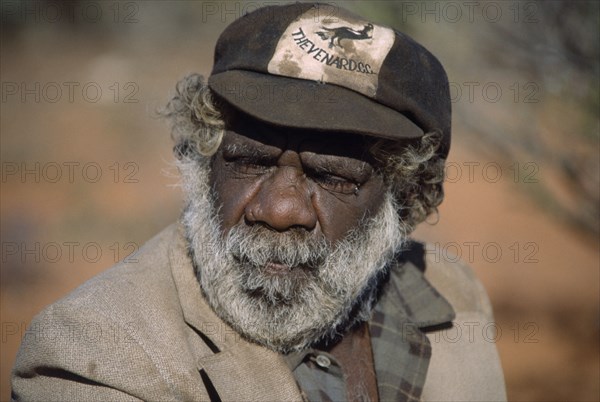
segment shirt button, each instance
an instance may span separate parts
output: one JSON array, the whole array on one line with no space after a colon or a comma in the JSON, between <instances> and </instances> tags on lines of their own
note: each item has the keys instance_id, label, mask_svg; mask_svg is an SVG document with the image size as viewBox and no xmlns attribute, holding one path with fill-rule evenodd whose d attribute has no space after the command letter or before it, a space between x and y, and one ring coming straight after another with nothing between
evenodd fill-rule
<instances>
[{"instance_id":1,"label":"shirt button","mask_svg":"<svg viewBox=\"0 0 600 402\"><path fill-rule=\"evenodd\" d=\"M330 360L327 356L323 355L318 355L316 358L316 364L323 368L327 368L331 365L331 361Z\"/></svg>"}]
</instances>

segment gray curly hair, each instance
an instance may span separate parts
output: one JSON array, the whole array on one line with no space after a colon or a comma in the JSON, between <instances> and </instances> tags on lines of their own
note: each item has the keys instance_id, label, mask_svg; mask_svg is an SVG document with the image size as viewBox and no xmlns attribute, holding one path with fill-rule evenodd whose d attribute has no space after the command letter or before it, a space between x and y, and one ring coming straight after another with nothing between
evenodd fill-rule
<instances>
[{"instance_id":1,"label":"gray curly hair","mask_svg":"<svg viewBox=\"0 0 600 402\"><path fill-rule=\"evenodd\" d=\"M441 132L433 131L416 140L396 141L381 139L374 142L368 151L377 163L377 168L395 199L400 218L410 231L432 214L437 214L437 207L442 203L445 159L441 158L437 151L441 142ZM174 153L178 159L193 159L207 163L218 149L225 131L225 125L212 93L202 76L198 74L192 74L185 77L177 83L175 93L160 114L170 120L172 137L174 141Z\"/></svg>"}]
</instances>

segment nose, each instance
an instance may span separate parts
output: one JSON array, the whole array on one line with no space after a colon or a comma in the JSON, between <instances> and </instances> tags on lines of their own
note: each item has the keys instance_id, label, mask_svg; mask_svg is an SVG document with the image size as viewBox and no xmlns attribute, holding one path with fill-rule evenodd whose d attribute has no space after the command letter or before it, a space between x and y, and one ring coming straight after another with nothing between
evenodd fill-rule
<instances>
[{"instance_id":1,"label":"nose","mask_svg":"<svg viewBox=\"0 0 600 402\"><path fill-rule=\"evenodd\" d=\"M305 177L301 171L294 167L287 166L277 168L273 175L262 183L258 192L245 207L245 219L251 223L261 223L278 231L284 231L297 226L311 231L316 227L317 217L311 198L311 191Z\"/></svg>"}]
</instances>

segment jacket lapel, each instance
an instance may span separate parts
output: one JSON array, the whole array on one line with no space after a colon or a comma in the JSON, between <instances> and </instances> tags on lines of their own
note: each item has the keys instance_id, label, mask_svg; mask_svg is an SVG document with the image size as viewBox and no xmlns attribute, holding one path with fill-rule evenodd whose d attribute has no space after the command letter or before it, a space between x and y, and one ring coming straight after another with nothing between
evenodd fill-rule
<instances>
[{"instance_id":1,"label":"jacket lapel","mask_svg":"<svg viewBox=\"0 0 600 402\"><path fill-rule=\"evenodd\" d=\"M189 331L191 338L190 345L198 345L191 348L196 355L197 364L206 388L213 387L221 400L253 400L302 401L301 396L292 373L283 359L276 353L245 340L215 314L203 298L188 252L181 225L178 234L170 251L170 260L173 277L176 285L184 318L187 323L195 331Z\"/></svg>"},{"instance_id":2,"label":"jacket lapel","mask_svg":"<svg viewBox=\"0 0 600 402\"><path fill-rule=\"evenodd\" d=\"M431 355L431 345L422 330L427 327L451 322L455 313L449 304L424 278L424 253L421 245L413 244L392 267L370 321L371 336L380 401L419 401ZM274 352L245 340L215 314L203 298L188 252L181 226L169 254L171 267L185 321L192 328L190 345L197 345L191 348L196 355L197 367L207 388L212 386L222 400L260 400L301 401L302 397L291 371L281 356Z\"/></svg>"}]
</instances>

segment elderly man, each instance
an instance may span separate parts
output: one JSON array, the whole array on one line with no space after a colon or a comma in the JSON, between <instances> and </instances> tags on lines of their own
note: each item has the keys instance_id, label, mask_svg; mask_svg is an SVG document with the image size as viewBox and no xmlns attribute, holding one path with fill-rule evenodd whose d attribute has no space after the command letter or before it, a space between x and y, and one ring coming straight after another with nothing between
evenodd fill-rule
<instances>
[{"instance_id":1,"label":"elderly man","mask_svg":"<svg viewBox=\"0 0 600 402\"><path fill-rule=\"evenodd\" d=\"M450 100L446 74L435 57L405 34L368 22L342 9L309 4L262 8L237 20L223 32L216 46L214 70L206 83L198 74L183 79L164 113L172 119L176 155L187 200L181 221L150 240L136 255L137 262L117 266L80 287L73 294L46 309L33 322L24 340L13 375L14 399L105 400L316 401L505 400L502 374L494 344L482 337L481 328L493 322L486 294L469 270L462 265L428 261L423 246L407 239L413 228L435 210L442 200L443 169L450 142Z\"/></svg>"}]
</instances>

